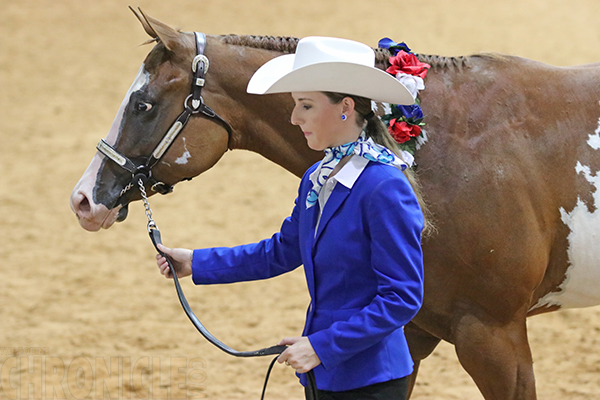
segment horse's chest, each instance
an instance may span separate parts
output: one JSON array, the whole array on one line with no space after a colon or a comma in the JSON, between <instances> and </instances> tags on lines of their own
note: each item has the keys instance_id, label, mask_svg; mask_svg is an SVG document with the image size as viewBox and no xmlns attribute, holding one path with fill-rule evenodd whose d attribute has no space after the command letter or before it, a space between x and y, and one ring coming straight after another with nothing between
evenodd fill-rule
<instances>
[{"instance_id":1,"label":"horse's chest","mask_svg":"<svg viewBox=\"0 0 600 400\"><path fill-rule=\"evenodd\" d=\"M584 203L581 198L585 193L578 193L578 200L576 206L571 210L560 208L562 222L569 228L568 243L567 251L569 263L565 278L558 291L550 293L542 298L534 307L558 305L562 308L576 308L600 305L600 169L585 165L578 161L575 168L578 175L586 178L594 202L593 206ZM599 125L594 134L589 135L587 143L597 153L600 159L600 120Z\"/></svg>"}]
</instances>

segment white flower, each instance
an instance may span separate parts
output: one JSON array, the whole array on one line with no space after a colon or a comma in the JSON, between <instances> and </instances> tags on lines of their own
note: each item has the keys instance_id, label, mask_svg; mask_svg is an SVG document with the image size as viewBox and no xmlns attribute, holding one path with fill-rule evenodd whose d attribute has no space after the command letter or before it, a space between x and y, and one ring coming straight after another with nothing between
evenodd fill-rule
<instances>
[{"instance_id":1,"label":"white flower","mask_svg":"<svg viewBox=\"0 0 600 400\"><path fill-rule=\"evenodd\" d=\"M424 80L420 77L407 74L402 72L397 72L396 77L409 91L414 98L416 98L418 94L419 90L425 89Z\"/></svg>"}]
</instances>

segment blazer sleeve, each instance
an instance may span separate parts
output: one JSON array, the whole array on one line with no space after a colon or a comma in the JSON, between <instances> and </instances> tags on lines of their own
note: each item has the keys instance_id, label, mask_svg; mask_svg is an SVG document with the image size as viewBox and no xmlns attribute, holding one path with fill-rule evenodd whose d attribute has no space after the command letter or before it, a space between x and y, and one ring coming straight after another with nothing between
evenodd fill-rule
<instances>
[{"instance_id":1,"label":"blazer sleeve","mask_svg":"<svg viewBox=\"0 0 600 400\"><path fill-rule=\"evenodd\" d=\"M366 241L370 239L371 257L370 262L377 279L377 294L369 304L346 321L338 321L333 323L330 328L309 335L309 339L325 369L333 368L360 352L377 343L396 330L405 325L414 317L422 305L423 295L423 266L421 246L421 237L424 221L418 202L407 180L402 176L401 181L397 177L384 180L368 195L367 208L368 225Z\"/></svg>"},{"instance_id":2,"label":"blazer sleeve","mask_svg":"<svg viewBox=\"0 0 600 400\"><path fill-rule=\"evenodd\" d=\"M257 280L271 278L295 269L302 264L300 250L298 225L299 227L297 202L290 217L285 219L279 232L269 238L256 243L232 247L221 247L193 250L192 279L195 284L215 284Z\"/></svg>"}]
</instances>

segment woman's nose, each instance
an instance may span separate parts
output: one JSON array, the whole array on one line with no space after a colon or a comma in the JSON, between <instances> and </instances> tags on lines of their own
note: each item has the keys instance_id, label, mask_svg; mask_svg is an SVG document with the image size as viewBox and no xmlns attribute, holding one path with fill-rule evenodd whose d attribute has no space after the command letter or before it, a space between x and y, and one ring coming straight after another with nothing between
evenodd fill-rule
<instances>
[{"instance_id":1,"label":"woman's nose","mask_svg":"<svg viewBox=\"0 0 600 400\"><path fill-rule=\"evenodd\" d=\"M295 106L291 114L290 121L292 124L293 125L300 125L300 122L298 116L296 112L296 109Z\"/></svg>"}]
</instances>

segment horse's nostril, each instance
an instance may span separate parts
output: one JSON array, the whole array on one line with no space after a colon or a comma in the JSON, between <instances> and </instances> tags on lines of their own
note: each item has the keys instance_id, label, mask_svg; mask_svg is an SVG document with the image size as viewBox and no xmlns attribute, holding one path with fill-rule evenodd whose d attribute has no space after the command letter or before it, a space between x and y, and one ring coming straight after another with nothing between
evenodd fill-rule
<instances>
[{"instance_id":1,"label":"horse's nostril","mask_svg":"<svg viewBox=\"0 0 600 400\"><path fill-rule=\"evenodd\" d=\"M83 213L89 213L91 209L90 203L87 197L85 196L84 195L78 206L78 210Z\"/></svg>"}]
</instances>

